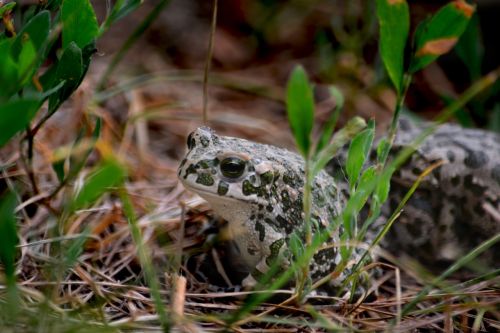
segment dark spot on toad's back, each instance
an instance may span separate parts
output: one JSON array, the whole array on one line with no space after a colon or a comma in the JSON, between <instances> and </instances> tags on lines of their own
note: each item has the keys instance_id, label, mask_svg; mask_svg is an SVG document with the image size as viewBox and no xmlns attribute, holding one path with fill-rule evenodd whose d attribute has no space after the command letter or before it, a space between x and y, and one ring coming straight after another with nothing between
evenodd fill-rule
<instances>
[{"instance_id":1,"label":"dark spot on toad's back","mask_svg":"<svg viewBox=\"0 0 500 333\"><path fill-rule=\"evenodd\" d=\"M260 177L262 185L266 185L269 184L273 181L273 173L270 171L268 171L260 175Z\"/></svg>"},{"instance_id":2,"label":"dark spot on toad's back","mask_svg":"<svg viewBox=\"0 0 500 333\"><path fill-rule=\"evenodd\" d=\"M453 176L450 181L451 183L454 187L458 187L461 183L461 176L457 175L455 176Z\"/></svg>"},{"instance_id":3,"label":"dark spot on toad's back","mask_svg":"<svg viewBox=\"0 0 500 333\"><path fill-rule=\"evenodd\" d=\"M263 242L265 238L265 228L258 220L255 225L255 230L258 232L259 236L259 241Z\"/></svg>"},{"instance_id":4,"label":"dark spot on toad's back","mask_svg":"<svg viewBox=\"0 0 500 333\"><path fill-rule=\"evenodd\" d=\"M270 250L270 255L266 258L266 262L269 266L270 265L274 262L273 261L277 259L279 255L279 252L281 248L284 244L285 243L285 239L278 239L269 246Z\"/></svg>"},{"instance_id":5,"label":"dark spot on toad's back","mask_svg":"<svg viewBox=\"0 0 500 333\"><path fill-rule=\"evenodd\" d=\"M469 150L467 156L464 160L464 164L468 167L474 169L479 168L486 164L488 161L488 156L483 152L481 151Z\"/></svg>"},{"instance_id":6,"label":"dark spot on toad's back","mask_svg":"<svg viewBox=\"0 0 500 333\"><path fill-rule=\"evenodd\" d=\"M255 188L248 180L244 180L243 182L242 189L244 195L246 196L251 195L256 193Z\"/></svg>"},{"instance_id":7,"label":"dark spot on toad's back","mask_svg":"<svg viewBox=\"0 0 500 333\"><path fill-rule=\"evenodd\" d=\"M465 189L470 191L476 195L481 196L479 195L483 195L487 188L474 182L474 177L471 175L467 175L464 179L464 187Z\"/></svg>"},{"instance_id":8,"label":"dark spot on toad's back","mask_svg":"<svg viewBox=\"0 0 500 333\"><path fill-rule=\"evenodd\" d=\"M416 167L415 167L411 169L412 174L413 174L417 176L419 176L422 172L422 170L420 168Z\"/></svg>"},{"instance_id":9,"label":"dark spot on toad's back","mask_svg":"<svg viewBox=\"0 0 500 333\"><path fill-rule=\"evenodd\" d=\"M280 215L279 215L277 216L276 217L277 225L288 234L292 233L295 229L296 225L295 225Z\"/></svg>"},{"instance_id":10,"label":"dark spot on toad's back","mask_svg":"<svg viewBox=\"0 0 500 333\"><path fill-rule=\"evenodd\" d=\"M449 162L452 163L455 161L455 153L453 151L449 150L448 150L446 154Z\"/></svg>"}]
</instances>

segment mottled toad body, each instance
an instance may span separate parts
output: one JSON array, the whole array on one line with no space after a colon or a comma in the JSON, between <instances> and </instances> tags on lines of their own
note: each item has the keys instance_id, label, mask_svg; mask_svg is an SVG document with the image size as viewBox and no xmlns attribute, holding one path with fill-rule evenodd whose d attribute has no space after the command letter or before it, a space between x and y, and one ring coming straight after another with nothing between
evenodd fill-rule
<instances>
[{"instance_id":1,"label":"mottled toad body","mask_svg":"<svg viewBox=\"0 0 500 333\"><path fill-rule=\"evenodd\" d=\"M296 232L302 236L303 222L302 204L304 177L304 162L300 156L287 150L242 139L216 135L212 130L202 126L188 136L188 153L179 168L178 175L186 188L197 193L209 202L215 212L227 221L233 245L232 255L249 273L243 284L251 287L255 282L254 278L266 271L271 261L281 255L283 267L287 267L289 259L288 243L291 233ZM409 161L394 177L390 201L379 221L384 221L420 172L436 160L443 159L446 163L433 173L416 192L384 244L391 249L407 251L417 257L432 260L454 260L474 246L500 231L500 223L497 215L500 210L500 142L498 135L478 130L467 130L451 125L445 125L426 140ZM322 170L313 183L313 232L323 229L340 213L345 202L345 179L334 179ZM316 254L310 267L312 278L321 277L332 271L340 261L340 254L337 247L331 247ZM420 128L403 119L395 148L406 146L419 133ZM328 243L338 243L342 229L337 227ZM494 264L498 265L499 256L492 255ZM342 281L344 273L337 278L337 283Z\"/></svg>"}]
</instances>

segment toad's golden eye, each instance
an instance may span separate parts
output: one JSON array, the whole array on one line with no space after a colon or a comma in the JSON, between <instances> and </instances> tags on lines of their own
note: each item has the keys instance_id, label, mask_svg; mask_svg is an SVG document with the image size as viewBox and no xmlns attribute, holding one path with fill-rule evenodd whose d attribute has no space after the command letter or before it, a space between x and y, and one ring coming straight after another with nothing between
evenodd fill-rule
<instances>
[{"instance_id":1,"label":"toad's golden eye","mask_svg":"<svg viewBox=\"0 0 500 333\"><path fill-rule=\"evenodd\" d=\"M228 157L224 159L223 159L220 165L220 168L222 175L228 178L233 179L239 178L244 172L245 170L246 163L243 159L236 157Z\"/></svg>"}]
</instances>

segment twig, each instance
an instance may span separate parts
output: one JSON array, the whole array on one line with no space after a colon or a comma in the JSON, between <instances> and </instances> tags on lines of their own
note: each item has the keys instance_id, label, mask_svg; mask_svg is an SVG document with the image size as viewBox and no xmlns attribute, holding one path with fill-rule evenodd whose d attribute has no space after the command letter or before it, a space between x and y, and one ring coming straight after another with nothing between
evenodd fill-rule
<instances>
[{"instance_id":1,"label":"twig","mask_svg":"<svg viewBox=\"0 0 500 333\"><path fill-rule=\"evenodd\" d=\"M206 124L208 120L208 79L212 57L215 31L216 29L217 16L218 6L218 0L214 0L211 28L207 55L204 72L203 85L203 123Z\"/></svg>"}]
</instances>

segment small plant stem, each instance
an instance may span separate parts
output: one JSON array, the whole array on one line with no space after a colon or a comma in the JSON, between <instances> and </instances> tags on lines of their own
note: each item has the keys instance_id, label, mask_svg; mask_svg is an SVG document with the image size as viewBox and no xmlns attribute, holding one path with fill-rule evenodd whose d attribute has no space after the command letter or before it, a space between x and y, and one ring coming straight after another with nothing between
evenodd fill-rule
<instances>
[{"instance_id":1,"label":"small plant stem","mask_svg":"<svg viewBox=\"0 0 500 333\"><path fill-rule=\"evenodd\" d=\"M388 138L389 140L389 148L392 147L393 142L394 142L397 131L398 125L398 121L402 108L403 108L407 92L412 80L412 74L406 74L404 75L402 92L397 96L397 100L394 113L392 119L389 130ZM386 159L388 154L384 157L384 164Z\"/></svg>"},{"instance_id":2,"label":"small plant stem","mask_svg":"<svg viewBox=\"0 0 500 333\"><path fill-rule=\"evenodd\" d=\"M109 77L116 67L121 61L125 55L132 46L137 41L150 25L151 25L161 12L164 7L171 1L169 0L162 0L155 6L147 16L132 33L127 39L116 54L112 59L109 65L104 73L101 77L97 85L96 91L102 90L107 81L108 77Z\"/></svg>"},{"instance_id":3,"label":"small plant stem","mask_svg":"<svg viewBox=\"0 0 500 333\"><path fill-rule=\"evenodd\" d=\"M208 117L208 81L213 51L214 37L216 28L217 18L218 4L218 0L214 0L213 5L213 11L212 16L210 36L209 37L208 50L205 64L203 82L203 123L207 125Z\"/></svg>"},{"instance_id":4,"label":"small plant stem","mask_svg":"<svg viewBox=\"0 0 500 333\"><path fill-rule=\"evenodd\" d=\"M33 195L37 195L40 193L35 177L32 164L33 158L34 136L32 131L29 125L26 129L26 137L28 145L27 156L23 155L23 140L21 140L19 149L21 158L23 162L24 167L30 181L32 187Z\"/></svg>"}]
</instances>

